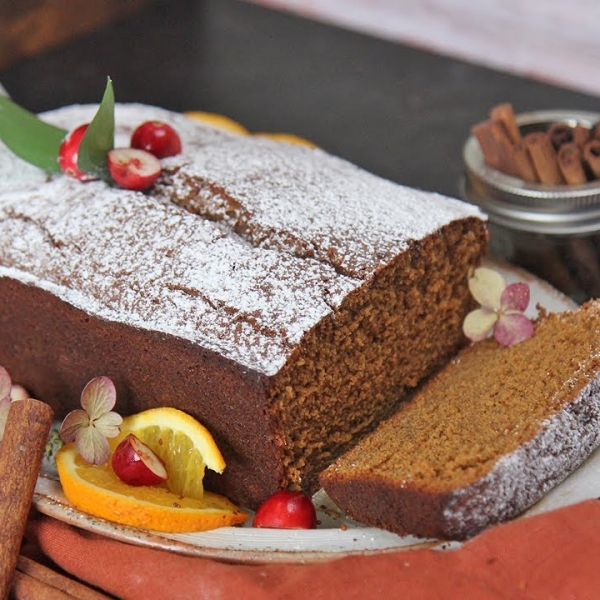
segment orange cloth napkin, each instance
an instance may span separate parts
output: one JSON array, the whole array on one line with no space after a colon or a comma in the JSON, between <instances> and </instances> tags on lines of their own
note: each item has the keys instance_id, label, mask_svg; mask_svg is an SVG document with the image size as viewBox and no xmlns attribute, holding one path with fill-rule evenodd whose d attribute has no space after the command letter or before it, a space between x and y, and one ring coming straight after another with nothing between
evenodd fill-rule
<instances>
[{"instance_id":1,"label":"orange cloth napkin","mask_svg":"<svg viewBox=\"0 0 600 600\"><path fill-rule=\"evenodd\" d=\"M443 551L429 550L411 550L368 556L356 556L308 565L235 565L131 545L86 532L47 517L39 516L31 521L27 535L50 559L73 575L119 598L134 600L186 599L304 600L363 600L369 598L424 600L434 599L479 600L589 600L600 598L600 501L590 500L557 511L495 527L474 538L459 549Z\"/></svg>"}]
</instances>

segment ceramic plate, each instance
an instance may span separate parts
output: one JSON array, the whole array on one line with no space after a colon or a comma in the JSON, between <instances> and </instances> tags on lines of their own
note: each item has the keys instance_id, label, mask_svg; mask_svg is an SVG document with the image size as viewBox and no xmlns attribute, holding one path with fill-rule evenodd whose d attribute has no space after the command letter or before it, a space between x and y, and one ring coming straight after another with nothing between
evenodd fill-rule
<instances>
[{"instance_id":1,"label":"ceramic plate","mask_svg":"<svg viewBox=\"0 0 600 600\"><path fill-rule=\"evenodd\" d=\"M336 507L321 489L313 498L318 513L319 527L315 530L283 530L255 529L249 526L220 528L209 532L178 534L167 534L118 525L79 511L71 505L64 495L57 479L50 466L45 466L38 480L33 501L40 512L83 529L125 542L171 551L186 555L206 557L235 562L311 562L356 554L379 553L424 546L449 547L453 544L407 536L401 536L371 527L366 527L349 519ZM527 516L575 503L584 499L600 497L600 448L586 463L523 516ZM573 310L575 304L546 283L519 269L494 263L493 267L501 270L508 281L528 281L531 289L530 317L535 316L537 302L550 311Z\"/></svg>"}]
</instances>

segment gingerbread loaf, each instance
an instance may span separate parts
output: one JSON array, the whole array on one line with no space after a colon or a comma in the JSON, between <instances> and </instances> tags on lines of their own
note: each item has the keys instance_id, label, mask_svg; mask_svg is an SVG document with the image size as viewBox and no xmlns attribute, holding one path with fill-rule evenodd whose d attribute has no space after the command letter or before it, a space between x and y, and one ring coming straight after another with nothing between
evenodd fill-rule
<instances>
[{"instance_id":1,"label":"gingerbread loaf","mask_svg":"<svg viewBox=\"0 0 600 600\"><path fill-rule=\"evenodd\" d=\"M211 430L227 462L225 474L207 478L207 487L251 508L278 488L315 490L320 470L393 411L409 390L448 360L464 342L460 323L471 306L466 277L487 250L486 221L476 208L456 200L403 187L377 177L321 150L221 131L178 114L142 105L116 106L116 145L129 145L130 132L144 120L158 119L173 125L182 139L183 153L163 160L163 174L147 193L127 191L96 181L82 183L66 176L45 174L0 148L0 363L36 396L66 409L76 407L85 382L101 374L114 379L118 393L117 409L123 414L163 405L174 406L194 415ZM43 115L44 119L70 129L90 120L96 107L72 106Z\"/></svg>"},{"instance_id":2,"label":"gingerbread loaf","mask_svg":"<svg viewBox=\"0 0 600 600\"><path fill-rule=\"evenodd\" d=\"M600 442L600 301L592 301L577 311L541 316L533 337L506 349L491 339L476 343L462 350L446 367L420 388L398 412L326 470L321 477L324 488L338 505L360 521L397 532L437 538L462 539L470 537L487 527L519 515L581 464Z\"/></svg>"}]
</instances>

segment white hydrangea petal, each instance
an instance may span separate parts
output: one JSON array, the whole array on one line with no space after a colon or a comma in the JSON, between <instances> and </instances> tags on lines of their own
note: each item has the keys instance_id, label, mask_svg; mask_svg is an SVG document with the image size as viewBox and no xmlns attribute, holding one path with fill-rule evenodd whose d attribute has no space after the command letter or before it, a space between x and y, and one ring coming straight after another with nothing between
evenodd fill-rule
<instances>
[{"instance_id":1,"label":"white hydrangea petal","mask_svg":"<svg viewBox=\"0 0 600 600\"><path fill-rule=\"evenodd\" d=\"M90 425L90 420L86 411L80 409L76 409L67 414L61 425L60 432L60 437L66 444L76 440L76 436L79 430Z\"/></svg>"},{"instance_id":2,"label":"white hydrangea petal","mask_svg":"<svg viewBox=\"0 0 600 600\"><path fill-rule=\"evenodd\" d=\"M120 426L123 421L122 417L117 413L112 411L102 415L93 422L94 427L106 438L115 438L120 432Z\"/></svg>"},{"instance_id":3,"label":"white hydrangea petal","mask_svg":"<svg viewBox=\"0 0 600 600\"><path fill-rule=\"evenodd\" d=\"M85 387L81 396L81 404L83 408L88 414L91 421L93 421L104 414L112 410L116 402L116 389L111 379L104 376L93 378Z\"/></svg>"},{"instance_id":4,"label":"white hydrangea petal","mask_svg":"<svg viewBox=\"0 0 600 600\"><path fill-rule=\"evenodd\" d=\"M463 323L463 331L467 338L474 342L482 340L489 336L497 321L498 317L496 313L484 308L471 311L466 317Z\"/></svg>"},{"instance_id":5,"label":"white hydrangea petal","mask_svg":"<svg viewBox=\"0 0 600 600\"><path fill-rule=\"evenodd\" d=\"M106 438L94 427L90 426L81 428L77 433L75 443L80 454L87 463L99 465L105 463L108 459L110 455L110 447Z\"/></svg>"},{"instance_id":6,"label":"white hydrangea petal","mask_svg":"<svg viewBox=\"0 0 600 600\"><path fill-rule=\"evenodd\" d=\"M504 278L497 272L491 269L484 267L476 268L468 281L469 289L475 300L485 308L492 310L499 310L501 307L501 297L506 285Z\"/></svg>"}]
</instances>

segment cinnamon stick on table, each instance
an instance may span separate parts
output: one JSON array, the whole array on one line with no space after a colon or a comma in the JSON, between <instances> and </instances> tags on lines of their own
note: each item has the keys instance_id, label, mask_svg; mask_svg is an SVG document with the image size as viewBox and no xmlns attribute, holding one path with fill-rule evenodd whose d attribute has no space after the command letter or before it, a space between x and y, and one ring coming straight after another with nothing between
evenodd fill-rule
<instances>
[{"instance_id":1,"label":"cinnamon stick on table","mask_svg":"<svg viewBox=\"0 0 600 600\"><path fill-rule=\"evenodd\" d=\"M21 555L18 559L12 590L12 597L16 600L62 600L108 600L108 596L78 581L59 573L48 567L35 561L28 557Z\"/></svg>"},{"instance_id":2,"label":"cinnamon stick on table","mask_svg":"<svg viewBox=\"0 0 600 600\"><path fill-rule=\"evenodd\" d=\"M53 411L48 404L32 399L26 399L11 402L3 438L0 444L0 600L4 600L8 597L14 575L33 495L53 417Z\"/></svg>"}]
</instances>

